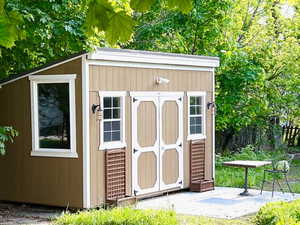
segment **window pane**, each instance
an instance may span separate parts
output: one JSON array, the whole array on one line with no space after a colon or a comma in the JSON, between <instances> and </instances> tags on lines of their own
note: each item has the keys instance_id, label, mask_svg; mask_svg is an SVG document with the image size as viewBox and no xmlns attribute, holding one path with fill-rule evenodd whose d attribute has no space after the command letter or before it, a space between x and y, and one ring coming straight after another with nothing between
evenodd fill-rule
<instances>
[{"instance_id":1,"label":"window pane","mask_svg":"<svg viewBox=\"0 0 300 225\"><path fill-rule=\"evenodd\" d=\"M196 103L194 104L198 105L202 105L202 100L201 102L202 98L200 96L199 97L195 97L196 99Z\"/></svg>"},{"instance_id":2,"label":"window pane","mask_svg":"<svg viewBox=\"0 0 300 225\"><path fill-rule=\"evenodd\" d=\"M120 107L120 97L113 97L113 107Z\"/></svg>"},{"instance_id":3,"label":"window pane","mask_svg":"<svg viewBox=\"0 0 300 225\"><path fill-rule=\"evenodd\" d=\"M112 113L112 110L110 109L104 109L104 119L111 119L112 118L112 114L111 116Z\"/></svg>"},{"instance_id":4,"label":"window pane","mask_svg":"<svg viewBox=\"0 0 300 225\"><path fill-rule=\"evenodd\" d=\"M202 133L202 129L201 126L196 126L196 132L197 134L201 134Z\"/></svg>"},{"instance_id":5,"label":"window pane","mask_svg":"<svg viewBox=\"0 0 300 225\"><path fill-rule=\"evenodd\" d=\"M104 142L110 142L111 140L111 132L104 132Z\"/></svg>"},{"instance_id":6,"label":"window pane","mask_svg":"<svg viewBox=\"0 0 300 225\"><path fill-rule=\"evenodd\" d=\"M110 97L104 97L104 108L108 108L112 107L112 103L111 105L112 101L112 98Z\"/></svg>"},{"instance_id":7,"label":"window pane","mask_svg":"<svg viewBox=\"0 0 300 225\"><path fill-rule=\"evenodd\" d=\"M191 96L190 99L190 105L195 105L196 101L196 97Z\"/></svg>"},{"instance_id":8,"label":"window pane","mask_svg":"<svg viewBox=\"0 0 300 225\"><path fill-rule=\"evenodd\" d=\"M196 129L195 126L190 126L190 134L195 134L196 133Z\"/></svg>"},{"instance_id":9,"label":"window pane","mask_svg":"<svg viewBox=\"0 0 300 225\"><path fill-rule=\"evenodd\" d=\"M39 143L39 147L42 148L67 149L70 149L70 119L69 96L69 83L64 83L50 84L38 84L38 105Z\"/></svg>"},{"instance_id":10,"label":"window pane","mask_svg":"<svg viewBox=\"0 0 300 225\"><path fill-rule=\"evenodd\" d=\"M112 122L104 122L104 131L111 131L112 129Z\"/></svg>"},{"instance_id":11,"label":"window pane","mask_svg":"<svg viewBox=\"0 0 300 225\"><path fill-rule=\"evenodd\" d=\"M113 109L113 118L115 119L119 119L120 117L120 109Z\"/></svg>"},{"instance_id":12,"label":"window pane","mask_svg":"<svg viewBox=\"0 0 300 225\"><path fill-rule=\"evenodd\" d=\"M197 106L195 107L196 109L196 113L197 115L202 114L201 106Z\"/></svg>"},{"instance_id":13,"label":"window pane","mask_svg":"<svg viewBox=\"0 0 300 225\"><path fill-rule=\"evenodd\" d=\"M195 124L200 125L201 125L201 116L197 117L194 117L195 123L193 124L197 125Z\"/></svg>"},{"instance_id":14,"label":"window pane","mask_svg":"<svg viewBox=\"0 0 300 225\"><path fill-rule=\"evenodd\" d=\"M196 117L190 117L190 125L194 125L196 123L195 118Z\"/></svg>"},{"instance_id":15,"label":"window pane","mask_svg":"<svg viewBox=\"0 0 300 225\"><path fill-rule=\"evenodd\" d=\"M196 107L194 106L190 106L190 113L191 115L195 115L196 113Z\"/></svg>"},{"instance_id":16,"label":"window pane","mask_svg":"<svg viewBox=\"0 0 300 225\"><path fill-rule=\"evenodd\" d=\"M112 141L120 141L120 131L116 131L118 132L112 132Z\"/></svg>"},{"instance_id":17,"label":"window pane","mask_svg":"<svg viewBox=\"0 0 300 225\"><path fill-rule=\"evenodd\" d=\"M120 121L113 121L112 124L112 131L120 131Z\"/></svg>"}]
</instances>

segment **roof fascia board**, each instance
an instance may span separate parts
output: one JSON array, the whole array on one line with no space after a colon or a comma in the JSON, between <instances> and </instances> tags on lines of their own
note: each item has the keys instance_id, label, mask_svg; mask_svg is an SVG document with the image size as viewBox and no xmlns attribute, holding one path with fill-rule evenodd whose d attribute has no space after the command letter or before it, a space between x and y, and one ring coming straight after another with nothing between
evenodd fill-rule
<instances>
[{"instance_id":1,"label":"roof fascia board","mask_svg":"<svg viewBox=\"0 0 300 225\"><path fill-rule=\"evenodd\" d=\"M93 60L113 61L126 62L146 63L153 64L181 65L183 66L206 67L210 67L214 68L219 66L219 59L215 57L201 57L193 56L185 55L187 56L175 54L174 55L170 54L166 54L152 53L147 54L143 52L133 51L135 52L129 51L111 51L98 49L97 51L88 54L88 59Z\"/></svg>"}]
</instances>

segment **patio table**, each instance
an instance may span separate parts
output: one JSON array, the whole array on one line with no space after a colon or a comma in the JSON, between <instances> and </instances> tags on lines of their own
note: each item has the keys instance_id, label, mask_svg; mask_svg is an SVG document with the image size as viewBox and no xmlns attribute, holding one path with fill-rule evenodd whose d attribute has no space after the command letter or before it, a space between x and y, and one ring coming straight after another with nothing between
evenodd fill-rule
<instances>
[{"instance_id":1,"label":"patio table","mask_svg":"<svg viewBox=\"0 0 300 225\"><path fill-rule=\"evenodd\" d=\"M223 165L227 166L236 167L245 168L245 176L244 187L244 191L239 195L246 196L250 195L248 191L248 168L254 168L261 167L263 166L272 164L272 162L270 161L262 161L244 160L236 160L232 161L224 162Z\"/></svg>"}]
</instances>

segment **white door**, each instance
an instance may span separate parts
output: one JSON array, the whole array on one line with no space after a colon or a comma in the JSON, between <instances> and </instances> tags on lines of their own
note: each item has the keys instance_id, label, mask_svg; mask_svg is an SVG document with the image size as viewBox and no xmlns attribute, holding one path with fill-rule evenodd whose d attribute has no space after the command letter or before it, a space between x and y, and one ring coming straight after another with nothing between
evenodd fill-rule
<instances>
[{"instance_id":1,"label":"white door","mask_svg":"<svg viewBox=\"0 0 300 225\"><path fill-rule=\"evenodd\" d=\"M182 187L183 175L183 136L182 132L183 126L183 116L182 112L183 108L183 93L161 92L154 92L142 93L136 92L131 94L132 96L132 172L133 195L139 195L178 187Z\"/></svg>"}]
</instances>

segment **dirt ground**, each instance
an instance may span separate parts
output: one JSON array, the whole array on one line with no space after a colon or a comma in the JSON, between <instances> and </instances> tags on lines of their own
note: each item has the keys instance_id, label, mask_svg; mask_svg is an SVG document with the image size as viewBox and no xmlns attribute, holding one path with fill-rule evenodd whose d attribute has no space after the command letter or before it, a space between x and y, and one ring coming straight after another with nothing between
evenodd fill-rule
<instances>
[{"instance_id":1,"label":"dirt ground","mask_svg":"<svg viewBox=\"0 0 300 225\"><path fill-rule=\"evenodd\" d=\"M0 200L0 223L1 225L26 224L26 225L31 224L47 225L51 224L51 219L52 219L58 216L62 213L63 209L59 208L48 207L35 205L31 205L14 203L2 202Z\"/></svg>"}]
</instances>

